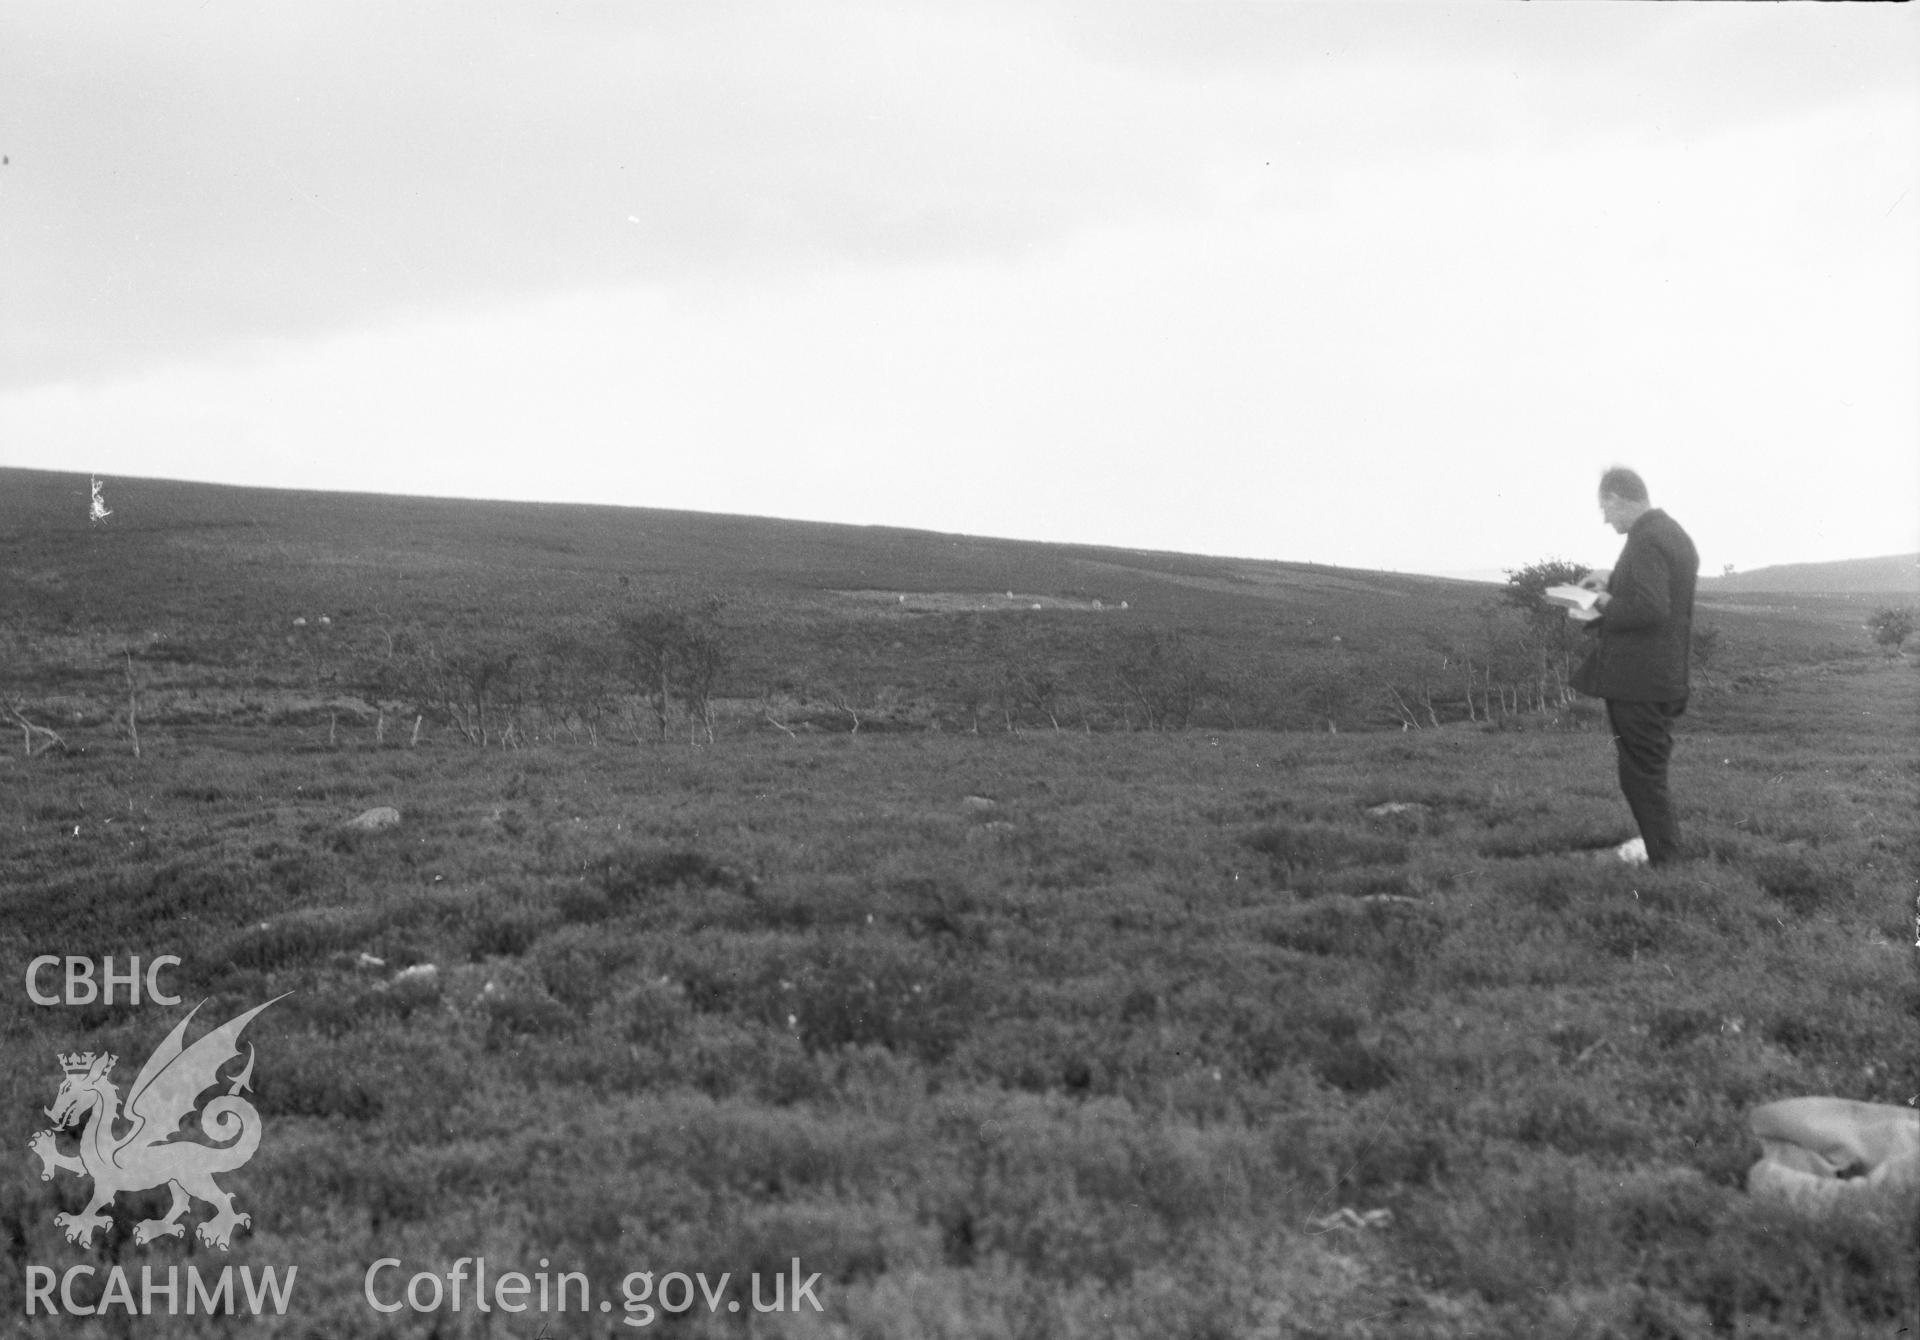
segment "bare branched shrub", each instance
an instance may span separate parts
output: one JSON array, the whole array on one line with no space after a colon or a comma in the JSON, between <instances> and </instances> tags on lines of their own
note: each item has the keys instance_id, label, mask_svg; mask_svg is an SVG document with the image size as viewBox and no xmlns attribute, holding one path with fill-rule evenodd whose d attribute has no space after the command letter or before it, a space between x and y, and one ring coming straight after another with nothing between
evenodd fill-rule
<instances>
[{"instance_id":1,"label":"bare branched shrub","mask_svg":"<svg viewBox=\"0 0 1920 1340\"><path fill-rule=\"evenodd\" d=\"M526 664L528 688L547 739L558 740L562 734L571 742L598 745L614 708L618 678L616 653L608 638L587 632L556 631L543 636Z\"/></svg>"},{"instance_id":2,"label":"bare branched shrub","mask_svg":"<svg viewBox=\"0 0 1920 1340\"><path fill-rule=\"evenodd\" d=\"M1199 654L1177 632L1154 630L1138 634L1128 642L1115 667L1115 677L1129 706L1138 711L1146 730L1175 730L1184 728L1211 681L1210 671Z\"/></svg>"},{"instance_id":3,"label":"bare branched shrub","mask_svg":"<svg viewBox=\"0 0 1920 1340\"><path fill-rule=\"evenodd\" d=\"M54 748L66 749L65 741L56 731L33 722L24 715L17 704L9 703L7 710L9 717L22 729L24 737L24 752L29 759Z\"/></svg>"},{"instance_id":4,"label":"bare branched shrub","mask_svg":"<svg viewBox=\"0 0 1920 1340\"><path fill-rule=\"evenodd\" d=\"M695 730L703 729L710 743L714 737L712 701L717 684L730 659L726 636L718 621L720 601L709 598L694 604L664 603L615 616L615 649L619 669L652 708L661 740L667 737L671 709L677 702L686 713Z\"/></svg>"},{"instance_id":5,"label":"bare branched shrub","mask_svg":"<svg viewBox=\"0 0 1920 1340\"><path fill-rule=\"evenodd\" d=\"M1023 656L1011 656L1001 665L997 697L1009 731L1028 712L1043 718L1057 731L1060 727L1058 712L1063 683L1061 676L1050 666L1036 659Z\"/></svg>"},{"instance_id":6,"label":"bare branched shrub","mask_svg":"<svg viewBox=\"0 0 1920 1340\"><path fill-rule=\"evenodd\" d=\"M420 712L452 726L467 742L484 747L493 743L512 743L517 737L516 718L526 695L519 673L520 649L479 636L469 640L429 639L415 632L394 638L391 653L367 668L363 692L377 703L383 695L414 705Z\"/></svg>"}]
</instances>

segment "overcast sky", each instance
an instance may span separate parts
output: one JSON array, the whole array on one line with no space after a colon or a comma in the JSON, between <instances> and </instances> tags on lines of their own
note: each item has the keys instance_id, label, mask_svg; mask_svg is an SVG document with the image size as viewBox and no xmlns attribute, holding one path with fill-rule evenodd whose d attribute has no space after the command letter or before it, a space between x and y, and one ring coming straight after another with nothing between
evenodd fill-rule
<instances>
[{"instance_id":1,"label":"overcast sky","mask_svg":"<svg viewBox=\"0 0 1920 1340\"><path fill-rule=\"evenodd\" d=\"M1491 571L1555 554L1607 566L1619 546L1592 501L1599 469L1626 462L1696 537L1707 570L1920 550L1920 27L1912 5L873 4L49 3L8 5L0 40L0 465L326 489L638 504L1436 572Z\"/></svg>"}]
</instances>

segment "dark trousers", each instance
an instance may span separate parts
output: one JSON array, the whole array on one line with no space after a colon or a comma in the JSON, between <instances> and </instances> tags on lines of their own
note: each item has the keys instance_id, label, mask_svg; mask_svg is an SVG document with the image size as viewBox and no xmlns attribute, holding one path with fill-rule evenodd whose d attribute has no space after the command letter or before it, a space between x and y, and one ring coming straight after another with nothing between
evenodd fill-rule
<instances>
[{"instance_id":1,"label":"dark trousers","mask_svg":"<svg viewBox=\"0 0 1920 1340\"><path fill-rule=\"evenodd\" d=\"M1650 864L1662 865L1680 856L1680 831L1669 794L1667 777L1674 723L1684 711L1686 698L1665 702L1633 702L1609 699L1605 702L1617 752L1619 784L1645 842Z\"/></svg>"}]
</instances>

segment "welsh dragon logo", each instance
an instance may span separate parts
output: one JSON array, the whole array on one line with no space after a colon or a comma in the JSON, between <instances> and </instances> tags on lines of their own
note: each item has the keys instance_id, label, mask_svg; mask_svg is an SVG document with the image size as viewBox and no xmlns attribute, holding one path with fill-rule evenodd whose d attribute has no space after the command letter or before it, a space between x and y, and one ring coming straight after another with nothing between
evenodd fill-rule
<instances>
[{"instance_id":1,"label":"welsh dragon logo","mask_svg":"<svg viewBox=\"0 0 1920 1340\"><path fill-rule=\"evenodd\" d=\"M197 1197L217 1212L195 1229L203 1244L227 1251L234 1229L251 1224L251 1215L235 1213L232 1197L213 1182L213 1175L243 1166L257 1150L261 1132L260 1114L239 1092L250 1087L254 1057L249 1043L245 1067L227 1081L227 1090L198 1109L200 1140L184 1129L202 1092L222 1082L218 1073L240 1054L236 1039L248 1022L284 995L250 1010L186 1046L182 1038L199 1005L187 1014L155 1050L132 1083L123 1114L117 1089L108 1076L118 1058L91 1052L57 1055L65 1075L52 1108L44 1109L55 1125L34 1134L28 1148L42 1160L42 1181L62 1170L93 1178L93 1195L84 1212L56 1214L55 1221L71 1242L87 1248L95 1231L111 1225L106 1209L118 1193L167 1186L173 1199L164 1218L142 1220L134 1228L134 1241L143 1245L159 1237L185 1235L181 1218ZM77 1155L60 1154L56 1148L56 1131L83 1123Z\"/></svg>"}]
</instances>

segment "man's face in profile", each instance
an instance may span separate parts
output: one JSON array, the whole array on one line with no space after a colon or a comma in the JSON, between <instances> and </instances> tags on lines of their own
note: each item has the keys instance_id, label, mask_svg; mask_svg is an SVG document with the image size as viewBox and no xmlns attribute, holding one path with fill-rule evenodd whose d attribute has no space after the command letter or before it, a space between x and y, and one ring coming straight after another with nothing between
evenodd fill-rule
<instances>
[{"instance_id":1,"label":"man's face in profile","mask_svg":"<svg viewBox=\"0 0 1920 1340\"><path fill-rule=\"evenodd\" d=\"M1610 492L1600 492L1599 497L1599 505L1605 522L1618 533L1625 534L1631 527L1633 516L1634 504Z\"/></svg>"}]
</instances>

